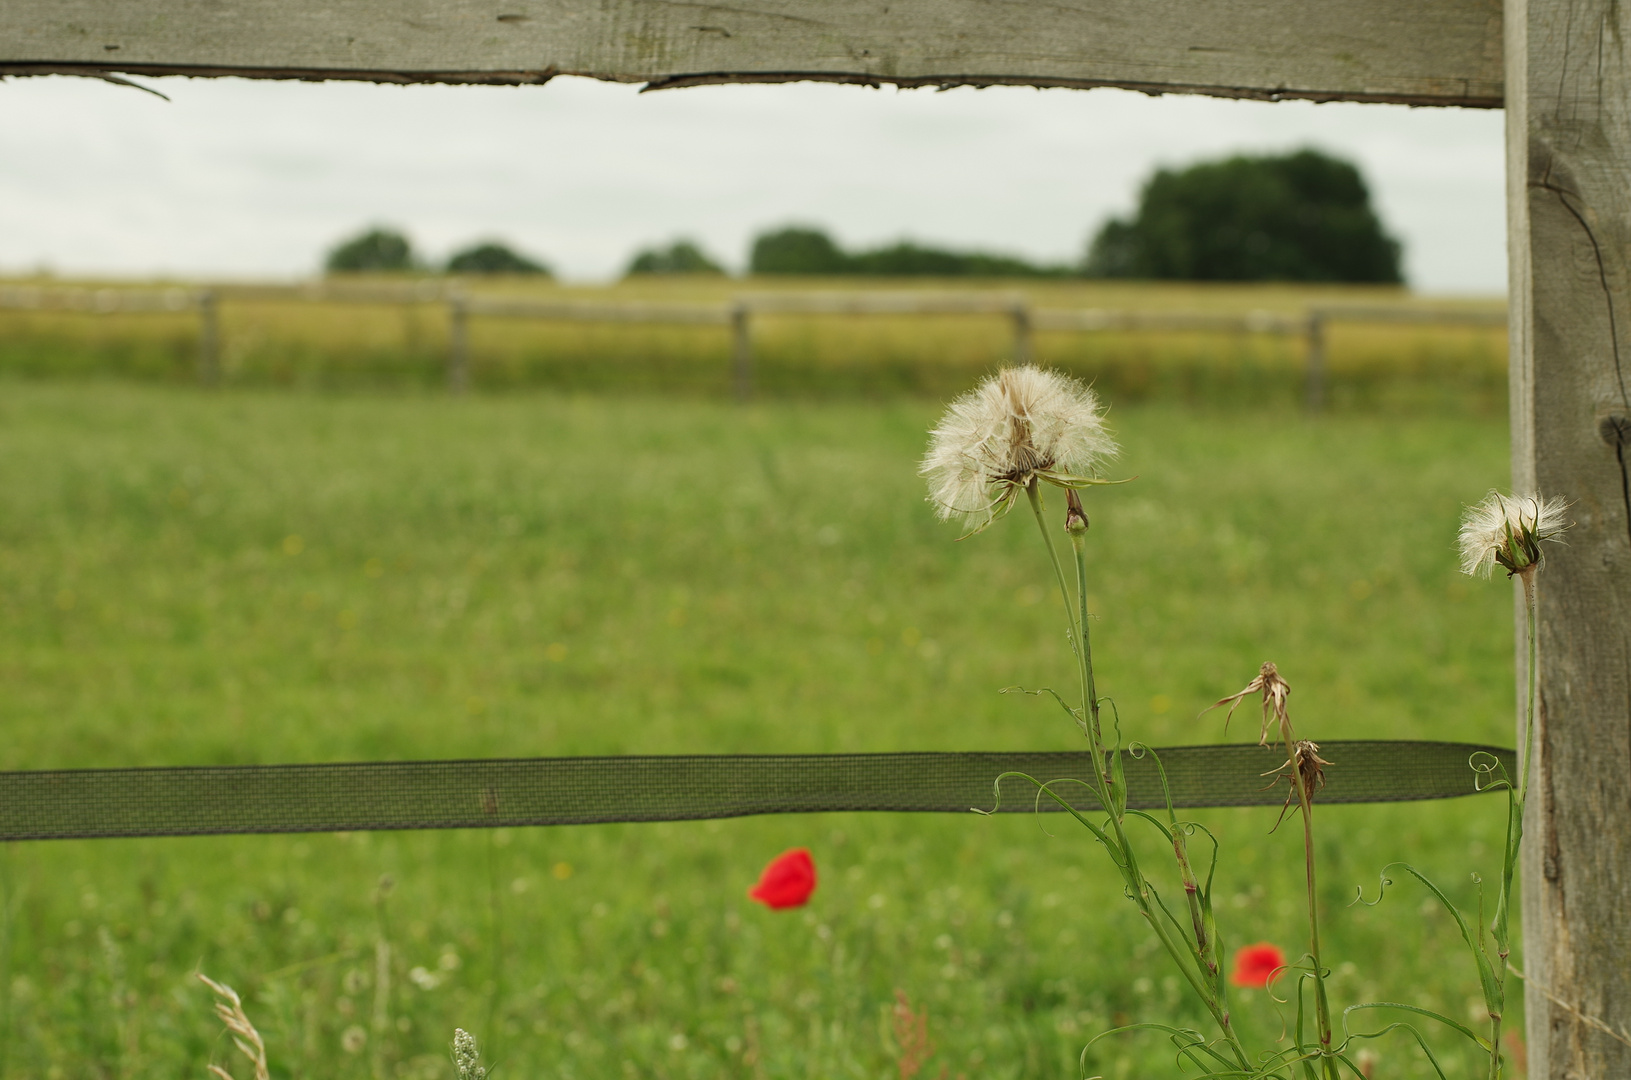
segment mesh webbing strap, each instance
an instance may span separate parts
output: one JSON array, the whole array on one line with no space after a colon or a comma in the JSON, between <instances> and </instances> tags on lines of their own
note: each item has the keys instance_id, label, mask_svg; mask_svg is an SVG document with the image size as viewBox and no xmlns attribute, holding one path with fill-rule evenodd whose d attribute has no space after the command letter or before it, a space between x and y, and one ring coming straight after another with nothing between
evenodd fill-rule
<instances>
[{"instance_id":1,"label":"mesh webbing strap","mask_svg":"<svg viewBox=\"0 0 1631 1080\"><path fill-rule=\"evenodd\" d=\"M1090 753L929 753L629 756L0 772L0 840L488 827L702 819L819 811L963 812L993 806L993 783L1000 774L1016 770L1043 781L1090 776ZM1433 742L1333 741L1321 744L1329 782L1316 798L1321 803L1391 802L1462 796L1478 790L1469 760L1477 752L1496 756L1512 772L1514 752L1491 747ZM1170 747L1158 751L1176 807L1279 805L1287 787L1271 779L1284 753L1251 745ZM1151 809L1163 806L1159 776L1151 756L1125 761L1130 806ZM1003 784L1002 812L1028 812L1037 807L1035 787L1015 777ZM1078 807L1093 808L1097 801L1081 784L1063 784L1056 789ZM1058 809L1045 799L1039 809Z\"/></svg>"}]
</instances>

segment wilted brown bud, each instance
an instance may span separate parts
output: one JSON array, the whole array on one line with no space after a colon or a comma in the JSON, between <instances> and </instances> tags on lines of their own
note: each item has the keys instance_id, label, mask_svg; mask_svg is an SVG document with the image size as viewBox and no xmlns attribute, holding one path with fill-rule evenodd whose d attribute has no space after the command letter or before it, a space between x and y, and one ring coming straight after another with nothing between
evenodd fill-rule
<instances>
[{"instance_id":1,"label":"wilted brown bud","mask_svg":"<svg viewBox=\"0 0 1631 1080\"><path fill-rule=\"evenodd\" d=\"M1270 786L1283 778L1291 786L1275 829L1293 805L1301 806L1304 791L1311 803L1315 792L1325 785L1324 768L1332 763L1320 757L1318 744L1308 740L1298 740L1293 743L1289 760L1277 769L1263 775L1272 777Z\"/></svg>"},{"instance_id":2,"label":"wilted brown bud","mask_svg":"<svg viewBox=\"0 0 1631 1080\"><path fill-rule=\"evenodd\" d=\"M1263 662L1257 676L1240 691L1217 701L1211 708L1230 705L1225 724L1243 699L1254 694L1261 694L1262 708L1262 724L1260 734L1260 745L1268 745L1271 723L1277 723L1280 729L1280 736L1283 741L1290 741L1293 737L1288 711L1289 684L1279 674L1274 662Z\"/></svg>"},{"instance_id":3,"label":"wilted brown bud","mask_svg":"<svg viewBox=\"0 0 1631 1080\"><path fill-rule=\"evenodd\" d=\"M1067 489L1066 493L1067 501L1066 531L1074 535L1085 534L1089 527L1089 521L1084 509L1077 491L1073 489Z\"/></svg>"},{"instance_id":4,"label":"wilted brown bud","mask_svg":"<svg viewBox=\"0 0 1631 1080\"><path fill-rule=\"evenodd\" d=\"M1309 740L1299 740L1294 744L1293 755L1293 764L1302 781L1303 788L1311 795L1325 785L1324 767L1332 763L1320 757L1318 744Z\"/></svg>"}]
</instances>

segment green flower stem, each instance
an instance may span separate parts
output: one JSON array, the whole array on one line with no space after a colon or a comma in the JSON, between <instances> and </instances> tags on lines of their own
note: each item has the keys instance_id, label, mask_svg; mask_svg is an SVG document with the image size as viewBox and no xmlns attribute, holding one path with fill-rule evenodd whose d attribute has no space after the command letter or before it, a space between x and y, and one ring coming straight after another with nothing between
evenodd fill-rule
<instances>
[{"instance_id":1,"label":"green flower stem","mask_svg":"<svg viewBox=\"0 0 1631 1080\"><path fill-rule=\"evenodd\" d=\"M1322 1071L1327 1080L1340 1080L1338 1061L1333 1051L1333 1029L1325 983L1319 930L1314 849L1312 826L1312 792L1297 763L1295 745L1289 725L1283 725L1282 730L1292 782L1299 802L1304 829L1305 866L1310 944L1315 992L1315 1007Z\"/></svg>"},{"instance_id":2,"label":"green flower stem","mask_svg":"<svg viewBox=\"0 0 1631 1080\"><path fill-rule=\"evenodd\" d=\"M1079 608L1078 623L1080 638L1079 657L1085 704L1087 708L1092 735L1096 743L1102 746L1103 738L1100 723L1100 709L1092 661L1090 626L1086 595L1086 578L1085 535L1081 533L1073 533L1071 537L1077 574L1077 591Z\"/></svg>"},{"instance_id":3,"label":"green flower stem","mask_svg":"<svg viewBox=\"0 0 1631 1080\"><path fill-rule=\"evenodd\" d=\"M1216 942L1208 932L1200 895L1199 883L1188 858L1186 838L1182 828L1173 814L1171 823L1174 853L1185 892L1195 935L1197 955L1220 1003L1224 1002L1224 990L1221 975L1221 966L1216 953Z\"/></svg>"},{"instance_id":4,"label":"green flower stem","mask_svg":"<svg viewBox=\"0 0 1631 1080\"><path fill-rule=\"evenodd\" d=\"M1511 895L1521 844L1524 814L1534 757L1538 750L1535 740L1538 709L1538 601L1535 568L1531 566L1518 572L1517 577L1522 587L1526 613L1527 663L1525 694L1525 716L1519 778L1515 792L1509 790L1507 834L1504 852L1501 887L1491 929L1498 955L1493 967L1500 1001L1491 1010L1490 1061L1487 1074L1488 1080L1499 1080L1502 1070L1500 1043L1504 1018L1507 965L1511 951L1510 918Z\"/></svg>"},{"instance_id":5,"label":"green flower stem","mask_svg":"<svg viewBox=\"0 0 1631 1080\"><path fill-rule=\"evenodd\" d=\"M1531 773L1531 765L1535 749L1534 740L1536 719L1538 710L1538 597L1534 570L1530 569L1518 575L1524 589L1528 659L1526 685L1526 708L1525 741L1518 798L1520 805L1526 800Z\"/></svg>"},{"instance_id":6,"label":"green flower stem","mask_svg":"<svg viewBox=\"0 0 1631 1080\"><path fill-rule=\"evenodd\" d=\"M1050 563L1055 572L1056 580L1066 610L1072 650L1077 657L1082 674L1082 690L1084 699L1096 713L1097 706L1091 695L1091 671L1090 660L1084 660L1081 645L1082 638L1063 568L1052 533L1047 527L1038 481L1033 477L1025 488L1027 496L1050 557Z\"/></svg>"},{"instance_id":7,"label":"green flower stem","mask_svg":"<svg viewBox=\"0 0 1631 1080\"><path fill-rule=\"evenodd\" d=\"M1105 770L1106 753L1099 722L1099 708L1087 630L1088 620L1085 593L1085 555L1080 537L1074 537L1078 583L1077 601L1074 605L1057 547L1047 525L1037 481L1033 478L1025 489L1052 563L1071 630L1072 648L1078 660L1086 720L1081 723L1095 761L1100 763L1093 776L1093 788L1107 814L1112 833L1112 859L1117 863L1136 905L1164 948L1210 1012L1243 1069L1248 1069L1248 1056L1233 1029L1229 1015L1216 990L1215 980L1209 983L1202 973L1209 973L1205 953L1175 940L1170 928L1163 922L1124 828L1123 815L1116 811Z\"/></svg>"}]
</instances>

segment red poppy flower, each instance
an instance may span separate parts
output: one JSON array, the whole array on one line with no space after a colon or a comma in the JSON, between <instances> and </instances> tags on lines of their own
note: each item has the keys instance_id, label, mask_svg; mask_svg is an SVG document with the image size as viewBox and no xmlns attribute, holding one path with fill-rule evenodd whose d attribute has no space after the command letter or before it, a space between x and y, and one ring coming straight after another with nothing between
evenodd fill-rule
<instances>
[{"instance_id":1,"label":"red poppy flower","mask_svg":"<svg viewBox=\"0 0 1631 1080\"><path fill-rule=\"evenodd\" d=\"M1233 969L1230 980L1236 987L1263 988L1286 967L1286 957L1280 948L1270 943L1263 942L1242 947L1235 953Z\"/></svg>"},{"instance_id":2,"label":"red poppy flower","mask_svg":"<svg viewBox=\"0 0 1631 1080\"><path fill-rule=\"evenodd\" d=\"M797 907L806 903L816 886L816 874L814 864L808 849L796 848L779 855L767 865L757 885L749 891L749 896L775 910Z\"/></svg>"}]
</instances>

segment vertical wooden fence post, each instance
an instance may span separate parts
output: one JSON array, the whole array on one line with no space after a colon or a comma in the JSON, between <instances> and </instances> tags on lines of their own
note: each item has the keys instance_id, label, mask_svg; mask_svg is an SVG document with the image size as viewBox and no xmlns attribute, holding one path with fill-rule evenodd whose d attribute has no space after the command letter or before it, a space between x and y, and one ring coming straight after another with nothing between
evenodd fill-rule
<instances>
[{"instance_id":1,"label":"vertical wooden fence post","mask_svg":"<svg viewBox=\"0 0 1631 1080\"><path fill-rule=\"evenodd\" d=\"M1023 302L1018 302L1011 308L1010 315L1013 326L1013 353L1012 362L1018 366L1032 363L1034 357L1032 335L1033 328L1029 306Z\"/></svg>"},{"instance_id":2,"label":"vertical wooden fence post","mask_svg":"<svg viewBox=\"0 0 1631 1080\"><path fill-rule=\"evenodd\" d=\"M449 337L447 367L447 379L449 392L455 395L466 393L469 381L468 306L465 296L454 294L447 299L449 322Z\"/></svg>"},{"instance_id":3,"label":"vertical wooden fence post","mask_svg":"<svg viewBox=\"0 0 1631 1080\"><path fill-rule=\"evenodd\" d=\"M1304 403L1307 412L1316 413L1323 409L1326 390L1326 317L1319 309L1313 309L1308 314L1306 325L1306 359Z\"/></svg>"},{"instance_id":4,"label":"vertical wooden fence post","mask_svg":"<svg viewBox=\"0 0 1631 1080\"><path fill-rule=\"evenodd\" d=\"M1507 0L1504 10L1508 184L1510 386L1514 488L1570 499L1574 526L1540 573L1540 711L1538 747L1524 833L1522 966L1527 974L1528 1075L1532 1080L1631 1077L1631 1048L1580 1020L1583 1014L1624 1032L1631 1022L1631 652L1631 396L1631 8L1613 0ZM1519 687L1523 686L1523 617L1519 614Z\"/></svg>"},{"instance_id":5,"label":"vertical wooden fence post","mask_svg":"<svg viewBox=\"0 0 1631 1080\"><path fill-rule=\"evenodd\" d=\"M196 376L200 385L210 387L218 386L220 378L219 294L214 290L207 289L198 293L196 301L199 314L199 327L198 350L196 360Z\"/></svg>"},{"instance_id":6,"label":"vertical wooden fence post","mask_svg":"<svg viewBox=\"0 0 1631 1080\"><path fill-rule=\"evenodd\" d=\"M733 347L732 356L733 383L736 396L739 401L745 402L751 399L753 391L753 361L750 325L750 310L746 302L738 301L732 306L730 314Z\"/></svg>"}]
</instances>

